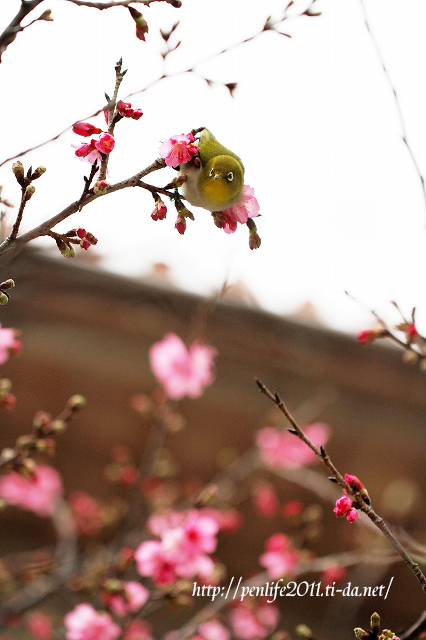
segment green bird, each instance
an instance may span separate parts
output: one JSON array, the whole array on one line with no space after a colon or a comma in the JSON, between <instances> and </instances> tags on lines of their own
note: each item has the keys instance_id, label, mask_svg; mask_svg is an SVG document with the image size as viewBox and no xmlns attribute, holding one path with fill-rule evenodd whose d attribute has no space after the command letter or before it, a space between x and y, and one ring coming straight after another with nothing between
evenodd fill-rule
<instances>
[{"instance_id":1,"label":"green bird","mask_svg":"<svg viewBox=\"0 0 426 640\"><path fill-rule=\"evenodd\" d=\"M201 133L198 145L199 158L201 163L199 167L192 162L181 165L179 170L182 175L185 174L189 177L182 187L182 192L187 201L192 205L205 208L210 211L221 211L235 204L241 196L244 184L244 167L240 158L234 153L220 144L208 129L204 129Z\"/></svg>"}]
</instances>

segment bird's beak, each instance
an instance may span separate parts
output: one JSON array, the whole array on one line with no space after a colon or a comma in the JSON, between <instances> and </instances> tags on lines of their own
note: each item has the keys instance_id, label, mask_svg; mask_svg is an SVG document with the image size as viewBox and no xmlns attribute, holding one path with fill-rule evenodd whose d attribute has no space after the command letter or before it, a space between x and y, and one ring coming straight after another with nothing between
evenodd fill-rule
<instances>
[{"instance_id":1,"label":"bird's beak","mask_svg":"<svg viewBox=\"0 0 426 640\"><path fill-rule=\"evenodd\" d=\"M217 172L214 176L214 180L220 179L222 176L218 173Z\"/></svg>"}]
</instances>

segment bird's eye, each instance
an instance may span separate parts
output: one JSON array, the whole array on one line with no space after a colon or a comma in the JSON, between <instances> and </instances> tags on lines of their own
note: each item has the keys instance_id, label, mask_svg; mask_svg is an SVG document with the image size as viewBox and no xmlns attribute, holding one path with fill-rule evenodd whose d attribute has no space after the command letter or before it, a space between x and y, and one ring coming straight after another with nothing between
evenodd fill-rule
<instances>
[{"instance_id":1,"label":"bird's eye","mask_svg":"<svg viewBox=\"0 0 426 640\"><path fill-rule=\"evenodd\" d=\"M231 172L229 172L227 176L227 180L230 181L232 181L234 176L233 177L233 173Z\"/></svg>"},{"instance_id":2,"label":"bird's eye","mask_svg":"<svg viewBox=\"0 0 426 640\"><path fill-rule=\"evenodd\" d=\"M213 167L212 167L209 174L209 177L213 177L214 173L214 171Z\"/></svg>"}]
</instances>

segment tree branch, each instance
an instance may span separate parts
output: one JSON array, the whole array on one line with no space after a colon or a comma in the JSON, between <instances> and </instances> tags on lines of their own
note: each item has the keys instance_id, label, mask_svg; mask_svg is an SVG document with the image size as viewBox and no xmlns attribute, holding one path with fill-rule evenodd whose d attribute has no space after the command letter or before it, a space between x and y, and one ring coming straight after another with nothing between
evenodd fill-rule
<instances>
[{"instance_id":1,"label":"tree branch","mask_svg":"<svg viewBox=\"0 0 426 640\"><path fill-rule=\"evenodd\" d=\"M332 476L345 491L349 495L353 497L357 503L360 510L366 514L376 527L380 529L391 545L402 558L421 584L423 590L426 594L426 577L421 570L419 566L408 554L400 543L391 532L383 520L364 499L359 491L354 491L334 465L323 447L317 448L307 436L291 415L286 406L277 393L273 394L259 379L255 378L257 384L260 392L270 399L285 416L293 428L289 431L304 442L326 466Z\"/></svg>"},{"instance_id":2,"label":"tree branch","mask_svg":"<svg viewBox=\"0 0 426 640\"><path fill-rule=\"evenodd\" d=\"M21 8L8 26L0 36L0 64L1 62L1 56L7 48L15 39L18 33L24 30L28 24L24 28L21 24L22 20L35 8L43 1L41 0L21 0ZM39 19L37 19L32 22L35 22Z\"/></svg>"}]
</instances>

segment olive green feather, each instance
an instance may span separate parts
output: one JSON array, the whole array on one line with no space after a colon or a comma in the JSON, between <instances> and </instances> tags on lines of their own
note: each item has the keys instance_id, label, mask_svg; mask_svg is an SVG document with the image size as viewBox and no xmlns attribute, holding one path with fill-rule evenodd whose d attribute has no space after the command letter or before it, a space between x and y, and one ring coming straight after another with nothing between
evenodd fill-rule
<instances>
[{"instance_id":1,"label":"olive green feather","mask_svg":"<svg viewBox=\"0 0 426 640\"><path fill-rule=\"evenodd\" d=\"M240 158L234 153L220 144L210 131L208 129L204 129L201 133L198 148L200 158L203 167L214 157L222 155L228 155L233 157L238 160L244 172L244 166Z\"/></svg>"}]
</instances>

